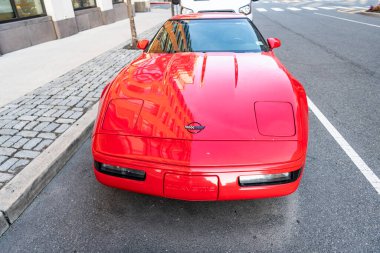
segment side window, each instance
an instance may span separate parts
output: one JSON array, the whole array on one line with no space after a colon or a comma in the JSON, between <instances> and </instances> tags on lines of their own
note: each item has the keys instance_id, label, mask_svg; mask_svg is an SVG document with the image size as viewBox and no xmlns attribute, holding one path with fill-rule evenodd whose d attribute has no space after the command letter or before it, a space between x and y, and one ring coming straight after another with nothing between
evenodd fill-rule
<instances>
[{"instance_id":1,"label":"side window","mask_svg":"<svg viewBox=\"0 0 380 253\"><path fill-rule=\"evenodd\" d=\"M160 45L161 51L165 51L166 46L168 39L168 34L166 29L163 29L162 34L159 41Z\"/></svg>"},{"instance_id":2,"label":"side window","mask_svg":"<svg viewBox=\"0 0 380 253\"><path fill-rule=\"evenodd\" d=\"M166 42L168 37L166 29L163 27L162 27L155 37L149 49L150 52L153 53L161 53L165 52Z\"/></svg>"},{"instance_id":3,"label":"side window","mask_svg":"<svg viewBox=\"0 0 380 253\"><path fill-rule=\"evenodd\" d=\"M172 53L173 45L171 40L169 38L167 45L165 49L165 52L170 53Z\"/></svg>"},{"instance_id":4,"label":"side window","mask_svg":"<svg viewBox=\"0 0 380 253\"><path fill-rule=\"evenodd\" d=\"M151 53L170 53L177 52L179 51L177 38L176 34L178 29L178 25L177 21L167 21L156 36L153 41L152 44L148 50Z\"/></svg>"}]
</instances>

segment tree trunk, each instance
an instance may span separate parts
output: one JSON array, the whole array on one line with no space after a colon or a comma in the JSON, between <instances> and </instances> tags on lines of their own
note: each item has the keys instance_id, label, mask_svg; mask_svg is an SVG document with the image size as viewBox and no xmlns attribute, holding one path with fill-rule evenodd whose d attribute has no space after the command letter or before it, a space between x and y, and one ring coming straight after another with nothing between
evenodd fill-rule
<instances>
[{"instance_id":1,"label":"tree trunk","mask_svg":"<svg viewBox=\"0 0 380 253\"><path fill-rule=\"evenodd\" d=\"M128 14L130 20L131 34L132 37L131 42L131 48L136 49L137 47L137 41L138 43L136 28L133 13L133 8L131 0L127 0Z\"/></svg>"}]
</instances>

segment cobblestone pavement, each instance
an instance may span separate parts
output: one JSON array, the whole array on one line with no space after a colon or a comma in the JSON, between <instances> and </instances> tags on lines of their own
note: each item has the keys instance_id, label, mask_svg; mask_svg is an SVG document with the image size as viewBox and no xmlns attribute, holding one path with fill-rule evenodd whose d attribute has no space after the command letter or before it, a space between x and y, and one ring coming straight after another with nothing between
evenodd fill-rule
<instances>
[{"instance_id":1,"label":"cobblestone pavement","mask_svg":"<svg viewBox=\"0 0 380 253\"><path fill-rule=\"evenodd\" d=\"M116 48L105 53L80 66L26 95L0 108L0 189L36 157L73 124L89 109L97 102L104 87L122 68L141 53L141 51L135 50L128 50L121 48ZM139 35L140 38L152 38L158 29L159 25Z\"/></svg>"}]
</instances>

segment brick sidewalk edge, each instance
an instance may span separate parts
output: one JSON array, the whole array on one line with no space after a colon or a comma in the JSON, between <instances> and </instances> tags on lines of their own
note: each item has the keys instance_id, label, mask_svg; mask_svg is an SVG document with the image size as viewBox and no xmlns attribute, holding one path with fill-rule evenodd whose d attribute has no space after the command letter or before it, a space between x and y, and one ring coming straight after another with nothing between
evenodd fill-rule
<instances>
[{"instance_id":1,"label":"brick sidewalk edge","mask_svg":"<svg viewBox=\"0 0 380 253\"><path fill-rule=\"evenodd\" d=\"M42 153L10 181L0 190L0 237L32 202L34 199L51 180L63 167L84 141L90 136L97 113L98 102L90 109L84 115L63 134L59 137Z\"/></svg>"}]
</instances>

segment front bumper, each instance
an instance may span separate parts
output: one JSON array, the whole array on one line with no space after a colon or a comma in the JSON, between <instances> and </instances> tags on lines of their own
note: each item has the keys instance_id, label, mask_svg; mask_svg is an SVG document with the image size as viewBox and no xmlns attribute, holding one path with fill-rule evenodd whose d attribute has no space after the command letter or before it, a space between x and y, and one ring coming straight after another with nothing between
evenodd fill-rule
<instances>
[{"instance_id":1,"label":"front bumper","mask_svg":"<svg viewBox=\"0 0 380 253\"><path fill-rule=\"evenodd\" d=\"M182 166L165 165L114 157L98 153L93 151L95 160L101 163L116 165L124 168L128 168L145 172L144 180L139 180L122 177L102 172L94 167L95 176L100 183L112 187L135 192L169 198L192 201L214 201L265 198L278 197L287 195L292 193L298 188L302 175L302 169L304 165L304 159L299 160L287 163L253 166L244 166L231 168L227 167L217 169L213 168L201 167L194 168ZM253 186L243 186L239 185L239 176L246 176L268 174L273 174L298 171L300 170L296 178L290 182L286 182L277 184L265 184Z\"/></svg>"}]
</instances>

